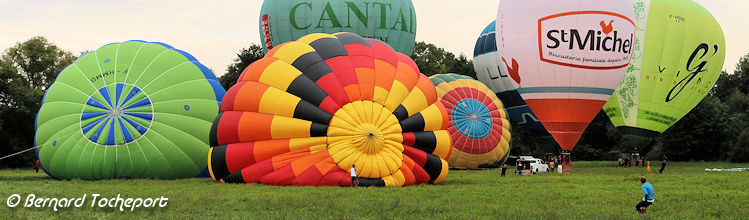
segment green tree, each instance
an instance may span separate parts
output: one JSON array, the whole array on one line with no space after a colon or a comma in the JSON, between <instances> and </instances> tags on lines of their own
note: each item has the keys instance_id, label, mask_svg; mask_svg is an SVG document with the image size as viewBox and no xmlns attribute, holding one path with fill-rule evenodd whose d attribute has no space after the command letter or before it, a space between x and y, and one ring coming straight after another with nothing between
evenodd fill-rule
<instances>
[{"instance_id":1,"label":"green tree","mask_svg":"<svg viewBox=\"0 0 749 220\"><path fill-rule=\"evenodd\" d=\"M600 111L588 126L581 137L579 142L575 147L571 153L573 160L613 160L617 158L618 154L625 151L629 152L632 150L622 149L621 143L622 139L621 135L612 124L604 111Z\"/></svg>"},{"instance_id":2,"label":"green tree","mask_svg":"<svg viewBox=\"0 0 749 220\"><path fill-rule=\"evenodd\" d=\"M738 75L734 74L730 74L724 71L719 77L715 85L709 94L718 98L722 100L726 100L734 91L738 91L739 84Z\"/></svg>"},{"instance_id":3,"label":"green tree","mask_svg":"<svg viewBox=\"0 0 749 220\"><path fill-rule=\"evenodd\" d=\"M749 94L741 92L739 89L735 89L733 93L728 97L725 103L727 110L725 117L725 123L722 128L725 136L732 137L722 144L722 148L728 151L726 156L733 162L742 162L749 161Z\"/></svg>"},{"instance_id":4,"label":"green tree","mask_svg":"<svg viewBox=\"0 0 749 220\"><path fill-rule=\"evenodd\" d=\"M717 98L712 96L706 96L694 109L661 135L660 139L663 152L672 160L686 161L689 160L720 160L725 159L726 148L725 143L731 139L735 139L737 134L726 134L727 128L731 121L726 119L726 114L728 107Z\"/></svg>"},{"instance_id":5,"label":"green tree","mask_svg":"<svg viewBox=\"0 0 749 220\"><path fill-rule=\"evenodd\" d=\"M540 151L538 145L533 141L534 136L533 134L525 130L518 124L514 122L511 122L511 130L510 155L516 155L514 156L523 155L537 155Z\"/></svg>"},{"instance_id":6,"label":"green tree","mask_svg":"<svg viewBox=\"0 0 749 220\"><path fill-rule=\"evenodd\" d=\"M715 95L723 101L726 101L729 96L736 90L745 94L749 93L749 53L741 58L736 66L735 71L731 74L726 72L722 72L713 90L712 89L710 95Z\"/></svg>"},{"instance_id":7,"label":"green tree","mask_svg":"<svg viewBox=\"0 0 749 220\"><path fill-rule=\"evenodd\" d=\"M252 63L260 59L265 55L260 45L253 43L247 48L241 49L237 56L233 61L234 62L227 67L227 72L219 78L219 81L223 87L227 90L236 83L243 70Z\"/></svg>"},{"instance_id":8,"label":"green tree","mask_svg":"<svg viewBox=\"0 0 749 220\"><path fill-rule=\"evenodd\" d=\"M721 149L725 150L723 157L735 162L744 161L749 161L749 140L749 106L749 53L741 58L736 66L735 71L731 74L723 72L717 82L715 88L711 91L710 95L720 99L722 103L727 107L724 116L724 123L718 128L723 131L723 135L727 137L725 141L721 143Z\"/></svg>"},{"instance_id":9,"label":"green tree","mask_svg":"<svg viewBox=\"0 0 749 220\"><path fill-rule=\"evenodd\" d=\"M740 136L738 137L736 142L729 152L729 157L732 162L749 162L749 128L745 128L742 132Z\"/></svg>"},{"instance_id":10,"label":"green tree","mask_svg":"<svg viewBox=\"0 0 749 220\"><path fill-rule=\"evenodd\" d=\"M43 37L38 36L17 44L5 51L0 58L0 132L0 143L4 143L0 150L0 155L7 155L34 146L34 130L36 113L40 107L43 96L46 90L54 81L57 75L65 67L71 64L76 58L72 53L62 50ZM32 151L18 156L6 159L0 163L0 167L14 167L31 165L34 159L34 153Z\"/></svg>"},{"instance_id":11,"label":"green tree","mask_svg":"<svg viewBox=\"0 0 749 220\"><path fill-rule=\"evenodd\" d=\"M452 73L461 74L476 78L476 74L474 69L472 61L462 54L457 57L453 54L433 44L428 44L424 42L416 42L412 55L410 56L418 66L420 71L426 75L429 76L442 73Z\"/></svg>"},{"instance_id":12,"label":"green tree","mask_svg":"<svg viewBox=\"0 0 749 220\"><path fill-rule=\"evenodd\" d=\"M733 74L737 76L737 86L740 91L745 94L749 94L749 53L741 58L739 62L736 66L736 69Z\"/></svg>"}]
</instances>

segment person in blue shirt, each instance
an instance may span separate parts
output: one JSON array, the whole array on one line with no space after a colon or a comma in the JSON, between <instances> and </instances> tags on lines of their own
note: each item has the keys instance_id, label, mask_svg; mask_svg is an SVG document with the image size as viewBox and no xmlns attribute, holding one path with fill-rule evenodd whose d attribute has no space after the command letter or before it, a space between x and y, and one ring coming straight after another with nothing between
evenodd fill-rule
<instances>
[{"instance_id":1,"label":"person in blue shirt","mask_svg":"<svg viewBox=\"0 0 749 220\"><path fill-rule=\"evenodd\" d=\"M647 183L646 178L643 176L639 178L642 185L642 189L644 194L642 201L637 204L636 207L636 211L642 214L644 214L646 210L644 209L653 203L654 201L654 193L653 186L649 183Z\"/></svg>"}]
</instances>

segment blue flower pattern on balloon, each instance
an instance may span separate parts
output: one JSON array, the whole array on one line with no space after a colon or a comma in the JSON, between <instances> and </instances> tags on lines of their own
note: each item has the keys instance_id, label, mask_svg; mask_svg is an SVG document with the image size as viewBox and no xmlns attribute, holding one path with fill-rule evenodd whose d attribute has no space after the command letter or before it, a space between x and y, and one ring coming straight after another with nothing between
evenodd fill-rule
<instances>
[{"instance_id":1,"label":"blue flower pattern on balloon","mask_svg":"<svg viewBox=\"0 0 749 220\"><path fill-rule=\"evenodd\" d=\"M92 142L107 145L116 145L125 144L133 141L144 135L148 130L153 119L153 113L152 109L146 108L151 106L151 101L148 97L141 89L136 86L120 83L116 83L114 90L114 96L110 95L111 90L108 85L98 89L98 91L91 95L88 100L81 115L81 132ZM122 92L126 90L130 90L125 93Z\"/></svg>"},{"instance_id":2,"label":"blue flower pattern on balloon","mask_svg":"<svg viewBox=\"0 0 749 220\"><path fill-rule=\"evenodd\" d=\"M486 106L477 100L473 99L464 99L456 104L452 111L452 121L456 129L465 136L470 138L479 139L486 137L491 132L492 126L492 117L490 112Z\"/></svg>"}]
</instances>

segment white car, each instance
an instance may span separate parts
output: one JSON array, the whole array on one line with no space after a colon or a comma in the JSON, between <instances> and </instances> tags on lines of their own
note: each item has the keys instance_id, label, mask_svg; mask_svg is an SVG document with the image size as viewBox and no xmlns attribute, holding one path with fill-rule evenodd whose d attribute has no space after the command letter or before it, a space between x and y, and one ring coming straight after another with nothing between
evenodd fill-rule
<instances>
[{"instance_id":1,"label":"white car","mask_svg":"<svg viewBox=\"0 0 749 220\"><path fill-rule=\"evenodd\" d=\"M532 156L519 156L518 159L521 160L532 160L537 159Z\"/></svg>"},{"instance_id":2,"label":"white car","mask_svg":"<svg viewBox=\"0 0 749 220\"><path fill-rule=\"evenodd\" d=\"M519 161L529 161L530 163L531 170L535 173L544 172L548 172L549 168L549 166L543 162L543 160L535 158L528 158L524 156L521 156L522 159L519 159Z\"/></svg>"}]
</instances>

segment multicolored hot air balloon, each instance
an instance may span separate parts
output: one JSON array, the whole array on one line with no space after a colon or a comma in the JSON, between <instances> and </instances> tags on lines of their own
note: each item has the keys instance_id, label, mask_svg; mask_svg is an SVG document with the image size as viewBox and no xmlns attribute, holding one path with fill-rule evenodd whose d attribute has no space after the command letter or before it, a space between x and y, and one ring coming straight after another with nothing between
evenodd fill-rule
<instances>
[{"instance_id":1,"label":"multicolored hot air balloon","mask_svg":"<svg viewBox=\"0 0 749 220\"><path fill-rule=\"evenodd\" d=\"M635 0L634 5L636 17L637 31L632 62L622 82L604 108L610 119L624 135L630 137L629 142L642 148L644 144L670 127L685 115L703 99L716 82L720 74L725 58L725 40L721 27L713 16L705 9L698 4L690 0Z\"/></svg>"},{"instance_id":2,"label":"multicolored hot air balloon","mask_svg":"<svg viewBox=\"0 0 749 220\"><path fill-rule=\"evenodd\" d=\"M60 179L80 178L92 180L118 178L178 178L195 177L202 173L207 177L207 158L211 123L218 113L220 102L225 92L211 71L185 52L162 43L135 41L109 44L81 56L72 64L64 69L47 91L37 116L35 140L38 156L42 167L50 176Z\"/></svg>"},{"instance_id":3,"label":"multicolored hot air balloon","mask_svg":"<svg viewBox=\"0 0 749 220\"><path fill-rule=\"evenodd\" d=\"M501 66L502 61L498 54L496 41L495 26L496 21L492 21L481 33L475 45L473 59L474 68L478 79L496 93L496 96L501 100L509 114L510 119L532 134L536 143L540 144L545 151L554 151L559 148L556 142L551 135L533 113L517 91L506 69Z\"/></svg>"},{"instance_id":4,"label":"multicolored hot air balloon","mask_svg":"<svg viewBox=\"0 0 749 220\"><path fill-rule=\"evenodd\" d=\"M626 72L632 54L635 37L634 11L630 0L613 0L609 1L589 0L534 1L514 0L502 0L499 7L496 26L498 30L496 36L499 58L518 91L533 112L565 151L571 151L588 125L612 94Z\"/></svg>"},{"instance_id":5,"label":"multicolored hot air balloon","mask_svg":"<svg viewBox=\"0 0 749 220\"><path fill-rule=\"evenodd\" d=\"M467 76L452 74L440 74L429 77L437 88L437 96L446 108L450 118L448 130L453 141L453 149L448 162L451 167L462 168L496 167L503 164L509 154L510 146L510 125L507 114L502 103L491 90L482 83Z\"/></svg>"},{"instance_id":6,"label":"multicolored hot air balloon","mask_svg":"<svg viewBox=\"0 0 749 220\"><path fill-rule=\"evenodd\" d=\"M420 73L416 65L408 56L396 52L380 40L364 38L352 33L325 34L317 32L275 47L262 58L246 68L235 85L228 91L211 131L211 149L209 157L209 169L213 178L222 182L239 183L261 183L270 185L347 186L351 184L348 171L355 164L360 178L359 186L402 186L427 183L440 184L447 176L451 142L447 129L449 122L445 107L438 101L436 89L428 77Z\"/></svg>"},{"instance_id":7,"label":"multicolored hot air balloon","mask_svg":"<svg viewBox=\"0 0 749 220\"><path fill-rule=\"evenodd\" d=\"M371 1L357 0L340 1L336 0L265 0L261 9L259 23L260 38L264 40L264 50L268 50L282 43L292 41L308 34L317 33L326 33L351 32L365 37L378 39L388 44L396 51L410 56L414 47L417 24L414 8L411 0L375 0Z\"/></svg>"}]
</instances>

